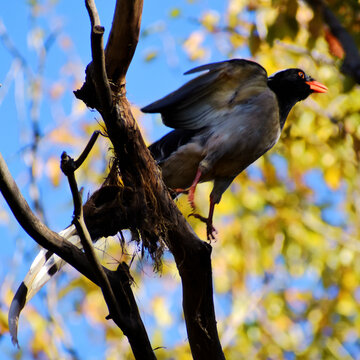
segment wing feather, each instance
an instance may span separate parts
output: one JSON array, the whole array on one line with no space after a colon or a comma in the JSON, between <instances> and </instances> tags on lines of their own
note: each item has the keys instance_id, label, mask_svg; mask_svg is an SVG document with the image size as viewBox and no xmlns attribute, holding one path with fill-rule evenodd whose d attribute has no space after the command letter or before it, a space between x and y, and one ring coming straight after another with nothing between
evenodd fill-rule
<instances>
[{"instance_id":1,"label":"wing feather","mask_svg":"<svg viewBox=\"0 0 360 360\"><path fill-rule=\"evenodd\" d=\"M234 59L232 60L208 64L197 67L184 74L190 74L202 71L208 71L193 79L175 91L161 99L143 108L142 111L149 113L161 113L163 122L167 126L178 129L196 130L213 124L219 116L219 111L231 106L231 102L234 97L239 97L238 93L244 89L242 99L246 97L246 93L245 89L255 85L263 88L267 88L267 74L264 68L255 62L241 59Z\"/></svg>"}]
</instances>

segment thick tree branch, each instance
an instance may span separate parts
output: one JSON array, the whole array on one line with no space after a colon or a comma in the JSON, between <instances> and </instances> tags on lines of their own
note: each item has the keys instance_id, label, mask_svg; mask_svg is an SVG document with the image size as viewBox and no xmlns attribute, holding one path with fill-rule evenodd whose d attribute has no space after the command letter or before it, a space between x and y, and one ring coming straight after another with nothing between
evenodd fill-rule
<instances>
[{"instance_id":1,"label":"thick tree branch","mask_svg":"<svg viewBox=\"0 0 360 360\"><path fill-rule=\"evenodd\" d=\"M115 179L120 175L123 186L133 190L140 210L137 215L136 228L139 232L144 245L156 261L161 251L164 242L173 254L182 279L184 312L191 350L195 359L220 359L224 358L217 332L212 292L211 247L197 237L172 200L162 180L161 174L145 144L133 115L129 104L125 96L125 76L137 44L142 5L142 0L118 0L112 28L106 48L106 65L107 73L112 85L114 104L108 108L101 107L98 100L93 101L89 92L76 92L76 96L84 100L86 104L93 104L101 114L105 123L108 135L113 146L116 158L116 165L108 177ZM92 77L92 72L87 71L87 78L82 90L86 85L96 83ZM109 220L98 214L106 222L99 227L104 228Z\"/></svg>"},{"instance_id":2,"label":"thick tree branch","mask_svg":"<svg viewBox=\"0 0 360 360\"><path fill-rule=\"evenodd\" d=\"M106 67L108 77L115 88L119 90L121 86L125 85L125 77L135 51L139 38L140 29L143 4L143 0L126 0L124 1L117 1L113 19L113 21L105 51Z\"/></svg>"}]
</instances>

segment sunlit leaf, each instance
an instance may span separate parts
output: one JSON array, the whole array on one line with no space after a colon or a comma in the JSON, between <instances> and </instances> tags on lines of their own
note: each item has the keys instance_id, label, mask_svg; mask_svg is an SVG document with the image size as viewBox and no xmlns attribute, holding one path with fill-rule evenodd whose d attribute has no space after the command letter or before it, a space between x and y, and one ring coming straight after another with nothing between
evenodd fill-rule
<instances>
[{"instance_id":1,"label":"sunlit leaf","mask_svg":"<svg viewBox=\"0 0 360 360\"><path fill-rule=\"evenodd\" d=\"M172 8L170 11L170 17L172 18L176 18L180 16L181 14L181 9L176 7L177 8Z\"/></svg>"},{"instance_id":2,"label":"sunlit leaf","mask_svg":"<svg viewBox=\"0 0 360 360\"><path fill-rule=\"evenodd\" d=\"M201 20L200 20L202 24L208 31L213 32L217 27L220 19L220 15L217 12L213 11L208 11L202 15Z\"/></svg>"},{"instance_id":3,"label":"sunlit leaf","mask_svg":"<svg viewBox=\"0 0 360 360\"><path fill-rule=\"evenodd\" d=\"M155 50L151 51L148 51L145 56L144 59L147 62L149 62L153 60L158 56L158 52Z\"/></svg>"},{"instance_id":4,"label":"sunlit leaf","mask_svg":"<svg viewBox=\"0 0 360 360\"><path fill-rule=\"evenodd\" d=\"M54 186L58 186L60 182L60 180L62 173L60 169L60 166L59 159L54 157L52 157L47 161L46 166L46 172L51 181Z\"/></svg>"}]
</instances>

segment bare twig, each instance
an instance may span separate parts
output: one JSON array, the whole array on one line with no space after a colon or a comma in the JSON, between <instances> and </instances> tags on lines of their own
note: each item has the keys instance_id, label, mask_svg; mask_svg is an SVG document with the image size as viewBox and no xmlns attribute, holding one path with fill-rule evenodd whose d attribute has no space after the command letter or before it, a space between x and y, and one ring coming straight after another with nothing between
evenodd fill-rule
<instances>
[{"instance_id":1,"label":"bare twig","mask_svg":"<svg viewBox=\"0 0 360 360\"><path fill-rule=\"evenodd\" d=\"M104 49L103 44L103 40L104 28L100 26L100 22L95 3L93 0L86 0L86 7L88 11L92 26L91 33L92 66L92 71L91 75L95 83L95 87L100 104L102 109L111 109L112 105L112 95L111 90L106 71Z\"/></svg>"},{"instance_id":2,"label":"bare twig","mask_svg":"<svg viewBox=\"0 0 360 360\"><path fill-rule=\"evenodd\" d=\"M95 2L92 0L86 0L85 2L86 8L90 17L91 24L92 28L95 26L100 26L100 20L96 7Z\"/></svg>"},{"instance_id":3,"label":"bare twig","mask_svg":"<svg viewBox=\"0 0 360 360\"><path fill-rule=\"evenodd\" d=\"M73 197L74 207L74 217L73 222L76 228L86 255L97 277L107 305L110 313L115 322L122 324L124 321L119 308L109 281L95 253L90 235L84 221L81 196L78 190L74 172L81 164L89 153L99 134L99 132L95 132L89 142L85 149L77 160L75 161L64 152L61 158L61 168L65 175L67 176Z\"/></svg>"},{"instance_id":4,"label":"bare twig","mask_svg":"<svg viewBox=\"0 0 360 360\"><path fill-rule=\"evenodd\" d=\"M78 169L82 164L85 160L89 153L92 149L97 139L100 134L104 136L101 132L101 131L96 130L98 131L94 131L88 143L83 151L76 161L74 162L75 168L74 170Z\"/></svg>"}]
</instances>

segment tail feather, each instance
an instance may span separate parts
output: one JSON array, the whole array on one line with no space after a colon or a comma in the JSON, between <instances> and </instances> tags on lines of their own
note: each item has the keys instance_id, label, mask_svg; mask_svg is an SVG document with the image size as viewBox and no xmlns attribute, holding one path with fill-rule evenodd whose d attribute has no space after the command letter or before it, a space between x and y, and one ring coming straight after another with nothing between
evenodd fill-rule
<instances>
[{"instance_id":1,"label":"tail feather","mask_svg":"<svg viewBox=\"0 0 360 360\"><path fill-rule=\"evenodd\" d=\"M55 254L48 250L42 249L36 257L33 262L28 273L18 289L11 303L8 316L9 329L12 342L15 346L19 347L17 335L18 331L18 322L20 313L28 301L67 263ZM74 225L72 225L67 228L59 232L59 235L66 239L76 246L81 249L82 245ZM106 242L105 237L100 239L96 239L96 248L100 250L104 249Z\"/></svg>"},{"instance_id":2,"label":"tail feather","mask_svg":"<svg viewBox=\"0 0 360 360\"><path fill-rule=\"evenodd\" d=\"M62 268L65 263L60 257L48 250L42 249L33 261L29 271L17 291L10 306L8 318L9 329L12 341L15 346L19 347L17 335L18 321L21 310L22 310L27 302L39 291L52 276ZM75 226L73 224L58 234L63 237L79 248L82 248L80 239L77 235Z\"/></svg>"},{"instance_id":3,"label":"tail feather","mask_svg":"<svg viewBox=\"0 0 360 360\"><path fill-rule=\"evenodd\" d=\"M42 249L37 256L31 265L30 270L26 276L24 280L24 284L28 290L25 304L44 286L44 284L48 281L64 266L65 262L58 256L49 251ZM80 239L77 235L75 226L71 224L71 226L64 230L59 232L59 235L66 239L77 247L82 248Z\"/></svg>"}]
</instances>

